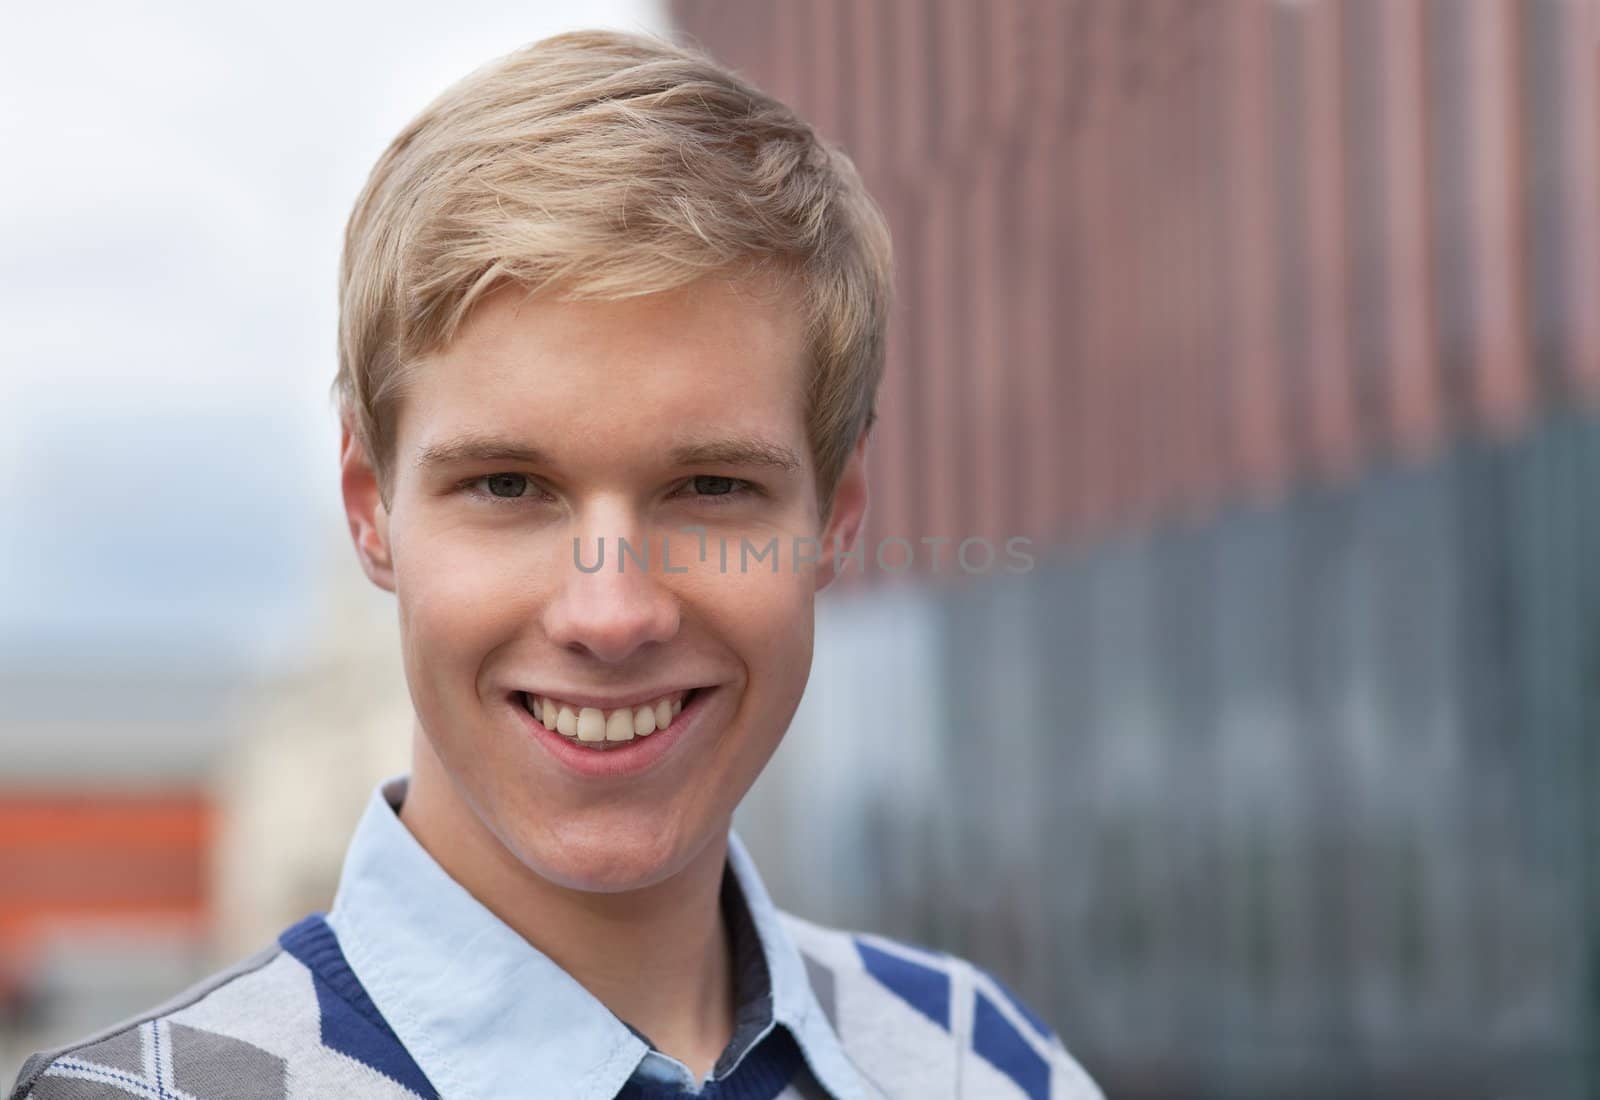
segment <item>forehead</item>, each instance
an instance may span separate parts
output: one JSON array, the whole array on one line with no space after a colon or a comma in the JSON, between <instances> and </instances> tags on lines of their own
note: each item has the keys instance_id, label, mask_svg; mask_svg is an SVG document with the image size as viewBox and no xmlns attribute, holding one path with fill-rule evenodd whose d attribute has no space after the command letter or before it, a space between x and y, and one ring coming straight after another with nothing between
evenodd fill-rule
<instances>
[{"instance_id":1,"label":"forehead","mask_svg":"<svg viewBox=\"0 0 1600 1100\"><path fill-rule=\"evenodd\" d=\"M531 296L520 286L503 286L478 303L448 348L423 360L402 404L397 433L405 462L453 437L499 433L558 442L569 437L635 440L656 447L666 438L702 439L717 432L802 446L808 357L798 300L769 283L736 282L719 276L673 290L616 301L565 301L550 293Z\"/></svg>"}]
</instances>

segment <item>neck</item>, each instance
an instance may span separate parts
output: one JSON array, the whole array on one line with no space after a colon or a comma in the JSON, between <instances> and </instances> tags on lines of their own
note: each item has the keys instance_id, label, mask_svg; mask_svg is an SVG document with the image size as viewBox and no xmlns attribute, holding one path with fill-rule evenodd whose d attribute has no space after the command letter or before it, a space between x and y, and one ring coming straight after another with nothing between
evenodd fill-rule
<instances>
[{"instance_id":1,"label":"neck","mask_svg":"<svg viewBox=\"0 0 1600 1100\"><path fill-rule=\"evenodd\" d=\"M411 777L399 815L402 822L442 868L495 915L563 969L614 1014L650 1038L657 1048L682 1062L702 1081L733 1035L735 1011L731 942L719 901L728 840L723 830L677 874L642 889L609 893L576 890L553 883L528 868L487 829L471 808L463 803L421 729L414 733Z\"/></svg>"}]
</instances>

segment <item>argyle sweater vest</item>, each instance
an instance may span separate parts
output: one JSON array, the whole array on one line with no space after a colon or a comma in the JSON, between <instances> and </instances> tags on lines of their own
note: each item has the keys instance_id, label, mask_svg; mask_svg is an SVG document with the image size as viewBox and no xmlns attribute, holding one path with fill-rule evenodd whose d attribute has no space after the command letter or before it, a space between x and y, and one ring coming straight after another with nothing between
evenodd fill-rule
<instances>
[{"instance_id":1,"label":"argyle sweater vest","mask_svg":"<svg viewBox=\"0 0 1600 1100\"><path fill-rule=\"evenodd\" d=\"M316 912L283 931L275 942L148 1011L69 1045L31 1055L9 1094L11 1100L272 1100L319 1097L359 1100L433 1100L440 1095L386 1022L349 966L329 925ZM874 936L829 929L779 911L786 930L802 954L810 982L848 1057L885 1098L969 1100L1104 1100L1100 1091L1045 1024L991 975L965 960ZM632 1080L618 1095L632 1100L693 1095L708 1100L813 1100L821 1094L794 1039L780 1025L728 1078L692 1095ZM530 1081L525 1096L548 1095Z\"/></svg>"}]
</instances>

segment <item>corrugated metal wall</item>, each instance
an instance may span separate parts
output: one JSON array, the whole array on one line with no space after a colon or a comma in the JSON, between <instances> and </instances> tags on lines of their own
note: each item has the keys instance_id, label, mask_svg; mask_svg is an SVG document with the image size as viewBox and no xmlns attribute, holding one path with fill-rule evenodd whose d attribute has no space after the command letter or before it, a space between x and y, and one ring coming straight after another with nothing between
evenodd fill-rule
<instances>
[{"instance_id":1,"label":"corrugated metal wall","mask_svg":"<svg viewBox=\"0 0 1600 1100\"><path fill-rule=\"evenodd\" d=\"M1222 500L1279 499L1289 485L1347 478L1377 457L1429 458L1460 433L1517 433L1548 402L1600 396L1600 313L1589 294L1600 281L1600 139L1594 37L1580 0L1190 0L1044 0L743 3L732 0L675 0L675 20L720 57L790 103L851 153L890 218L899 256L899 295L873 458L876 496L868 539L1026 535L1051 543L1140 529L1157 518L1209 515Z\"/></svg>"},{"instance_id":2,"label":"corrugated metal wall","mask_svg":"<svg viewBox=\"0 0 1600 1100\"><path fill-rule=\"evenodd\" d=\"M1594 6L1560 0L915 2L750 4L679 0L679 20L714 52L794 104L854 154L895 229L901 294L873 457L873 539L1026 534L1055 549L1025 576L927 576L926 558L907 585L872 574L823 601L812 683L785 745L740 813L780 901L820 919L893 933L975 957L1020 987L1116 1097L1585 1096L1600 1094L1600 757L1600 416L1600 100Z\"/></svg>"}]
</instances>

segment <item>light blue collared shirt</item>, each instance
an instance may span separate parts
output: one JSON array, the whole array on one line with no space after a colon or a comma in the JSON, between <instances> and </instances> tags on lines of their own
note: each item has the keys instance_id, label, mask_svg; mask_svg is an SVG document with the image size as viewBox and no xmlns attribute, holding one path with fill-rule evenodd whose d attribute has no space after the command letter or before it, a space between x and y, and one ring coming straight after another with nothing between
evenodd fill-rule
<instances>
[{"instance_id":1,"label":"light blue collared shirt","mask_svg":"<svg viewBox=\"0 0 1600 1100\"><path fill-rule=\"evenodd\" d=\"M409 785L408 772L384 780L375 788L347 850L336 896L326 917L352 970L407 1050L439 1092L452 1100L497 1100L526 1097L527 1081L539 1081L546 1094L581 1100L610 1100L626 1083L664 1083L691 1091L702 1087L684 1063L656 1049L560 967L502 921L449 875L400 821L397 813ZM867 1100L878 1095L849 1060L812 989L802 957L790 939L741 839L730 829L727 864L754 929L770 984L771 1017L745 1051L753 1050L780 1023L792 1034L814 1079L836 1100Z\"/></svg>"}]
</instances>

